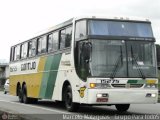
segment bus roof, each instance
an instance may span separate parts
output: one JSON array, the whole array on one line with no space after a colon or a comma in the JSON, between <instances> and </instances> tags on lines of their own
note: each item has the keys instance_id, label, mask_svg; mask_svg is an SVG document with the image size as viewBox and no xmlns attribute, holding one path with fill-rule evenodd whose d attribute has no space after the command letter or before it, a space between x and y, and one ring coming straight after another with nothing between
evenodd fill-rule
<instances>
[{"instance_id":1,"label":"bus roof","mask_svg":"<svg viewBox=\"0 0 160 120\"><path fill-rule=\"evenodd\" d=\"M114 20L120 20L124 21L122 20L127 21L125 20L130 21L137 21L141 22L139 21L146 22L150 22L149 19L144 18L140 17L136 17L130 16L132 17L122 16L78 16L80 17L75 17L74 20L87 19L101 19Z\"/></svg>"},{"instance_id":2,"label":"bus roof","mask_svg":"<svg viewBox=\"0 0 160 120\"><path fill-rule=\"evenodd\" d=\"M127 17L123 16L123 17L119 16L115 17L113 16L77 16L79 17L75 17L68 20L64 22L49 28L41 31L33 35L33 37L31 37L31 38L27 40L22 42L15 45L12 46L14 46L18 45L27 41L34 39L43 35L50 32L54 31L58 29L66 26L72 24L73 21L76 21L84 19L92 19L107 20L113 20L120 21L118 20L123 21L133 21L137 22L135 21L140 22L150 22L149 19L142 18L138 17Z\"/></svg>"},{"instance_id":3,"label":"bus roof","mask_svg":"<svg viewBox=\"0 0 160 120\"><path fill-rule=\"evenodd\" d=\"M64 27L70 24L74 21L77 21L83 19L93 19L108 20L115 20L119 21L117 20L126 21L130 21L145 22L150 22L149 19L142 18L138 17L128 17L122 16L124 17L118 16L120 17L116 16L118 17L108 16L78 16L80 17L75 17L68 20L55 26L49 28L40 32L39 32L35 35L34 35L35 37L38 36L42 35L47 33L58 29L62 27Z\"/></svg>"}]
</instances>

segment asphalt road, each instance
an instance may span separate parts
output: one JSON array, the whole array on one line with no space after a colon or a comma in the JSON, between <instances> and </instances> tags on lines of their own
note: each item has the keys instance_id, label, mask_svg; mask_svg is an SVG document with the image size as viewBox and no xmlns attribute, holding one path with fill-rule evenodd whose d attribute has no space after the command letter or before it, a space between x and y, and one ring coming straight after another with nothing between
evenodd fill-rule
<instances>
[{"instance_id":1,"label":"asphalt road","mask_svg":"<svg viewBox=\"0 0 160 120\"><path fill-rule=\"evenodd\" d=\"M128 119L139 119L135 117L145 117L149 119L151 117L155 119L160 119L160 116L157 116L155 115L158 114L160 115L160 103L154 104L132 104L129 109L128 112L122 114L116 111L115 107L113 106L81 106L79 110L75 113L71 113L66 111L63 104L59 104L52 101L45 100L41 100L36 104L23 104L18 102L18 98L14 96L12 96L8 94L3 94L3 92L0 92L0 111L4 111L17 115L19 115L23 116L28 119L43 120L52 120L56 119L59 120L63 119L65 120L69 119L69 120L78 118L79 119L93 119L91 118L97 119L98 116L100 120L101 119L120 119L124 120L127 118L123 117L126 115L129 116ZM104 117L99 117L102 116Z\"/></svg>"}]
</instances>

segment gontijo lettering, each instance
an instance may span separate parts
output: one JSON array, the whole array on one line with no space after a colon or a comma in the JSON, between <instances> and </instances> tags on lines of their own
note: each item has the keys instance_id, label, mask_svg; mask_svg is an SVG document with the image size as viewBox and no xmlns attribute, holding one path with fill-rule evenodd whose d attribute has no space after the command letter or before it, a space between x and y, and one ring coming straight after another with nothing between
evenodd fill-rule
<instances>
[{"instance_id":1,"label":"gontijo lettering","mask_svg":"<svg viewBox=\"0 0 160 120\"><path fill-rule=\"evenodd\" d=\"M30 62L22 64L21 65L21 71L29 70L33 70L36 69L36 62L34 61L35 62Z\"/></svg>"}]
</instances>

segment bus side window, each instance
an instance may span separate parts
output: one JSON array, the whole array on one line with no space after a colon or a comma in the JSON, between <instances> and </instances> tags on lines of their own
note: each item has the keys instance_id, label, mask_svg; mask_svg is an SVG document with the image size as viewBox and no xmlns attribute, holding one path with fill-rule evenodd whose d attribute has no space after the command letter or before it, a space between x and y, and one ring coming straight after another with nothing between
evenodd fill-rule
<instances>
[{"instance_id":1,"label":"bus side window","mask_svg":"<svg viewBox=\"0 0 160 120\"><path fill-rule=\"evenodd\" d=\"M72 34L72 27L71 26L67 28L66 29L65 43L65 46L66 48L71 46L71 42Z\"/></svg>"},{"instance_id":2,"label":"bus side window","mask_svg":"<svg viewBox=\"0 0 160 120\"><path fill-rule=\"evenodd\" d=\"M70 47L71 43L72 33L72 27L71 26L67 28L60 31L60 49L61 49L65 48Z\"/></svg>"},{"instance_id":3,"label":"bus side window","mask_svg":"<svg viewBox=\"0 0 160 120\"><path fill-rule=\"evenodd\" d=\"M20 45L16 46L15 49L14 60L19 60L20 58Z\"/></svg>"},{"instance_id":4,"label":"bus side window","mask_svg":"<svg viewBox=\"0 0 160 120\"><path fill-rule=\"evenodd\" d=\"M48 52L52 52L53 50L53 34L49 34L47 37L48 45Z\"/></svg>"},{"instance_id":5,"label":"bus side window","mask_svg":"<svg viewBox=\"0 0 160 120\"><path fill-rule=\"evenodd\" d=\"M75 38L75 39L80 38L86 36L86 20L81 20L83 21L78 21L76 24Z\"/></svg>"},{"instance_id":6,"label":"bus side window","mask_svg":"<svg viewBox=\"0 0 160 120\"><path fill-rule=\"evenodd\" d=\"M46 53L46 48L47 48L46 44L47 46L46 36L44 36L38 39L38 54L41 54Z\"/></svg>"},{"instance_id":7,"label":"bus side window","mask_svg":"<svg viewBox=\"0 0 160 120\"><path fill-rule=\"evenodd\" d=\"M48 52L52 52L57 51L59 46L58 45L59 34L58 31L53 33L49 35L48 36Z\"/></svg>"},{"instance_id":8,"label":"bus side window","mask_svg":"<svg viewBox=\"0 0 160 120\"><path fill-rule=\"evenodd\" d=\"M11 48L10 61L14 61L14 53L15 47L13 47Z\"/></svg>"},{"instance_id":9,"label":"bus side window","mask_svg":"<svg viewBox=\"0 0 160 120\"><path fill-rule=\"evenodd\" d=\"M54 33L53 34L53 50L56 51L59 49L59 32L58 31Z\"/></svg>"},{"instance_id":10,"label":"bus side window","mask_svg":"<svg viewBox=\"0 0 160 120\"><path fill-rule=\"evenodd\" d=\"M61 30L60 33L60 49L66 48L65 47L65 42L66 30L64 29L65 30Z\"/></svg>"},{"instance_id":11,"label":"bus side window","mask_svg":"<svg viewBox=\"0 0 160 120\"><path fill-rule=\"evenodd\" d=\"M29 44L26 43L22 44L21 49L21 59L27 58L27 55L28 45Z\"/></svg>"},{"instance_id":12,"label":"bus side window","mask_svg":"<svg viewBox=\"0 0 160 120\"><path fill-rule=\"evenodd\" d=\"M29 42L29 57L32 57L36 55L36 39L35 39Z\"/></svg>"},{"instance_id":13,"label":"bus side window","mask_svg":"<svg viewBox=\"0 0 160 120\"><path fill-rule=\"evenodd\" d=\"M38 54L45 53L46 53L46 46L47 48L46 44L47 46L46 42L47 44L46 40L46 36L44 36L38 39Z\"/></svg>"}]
</instances>

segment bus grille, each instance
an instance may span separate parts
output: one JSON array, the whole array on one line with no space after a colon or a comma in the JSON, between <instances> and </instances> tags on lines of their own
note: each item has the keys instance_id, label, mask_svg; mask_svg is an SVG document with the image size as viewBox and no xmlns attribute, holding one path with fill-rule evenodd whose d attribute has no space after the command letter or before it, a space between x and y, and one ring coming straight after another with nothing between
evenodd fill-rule
<instances>
[{"instance_id":1,"label":"bus grille","mask_svg":"<svg viewBox=\"0 0 160 120\"><path fill-rule=\"evenodd\" d=\"M112 84L111 83L112 87L117 88L139 88L143 87L143 84Z\"/></svg>"}]
</instances>

